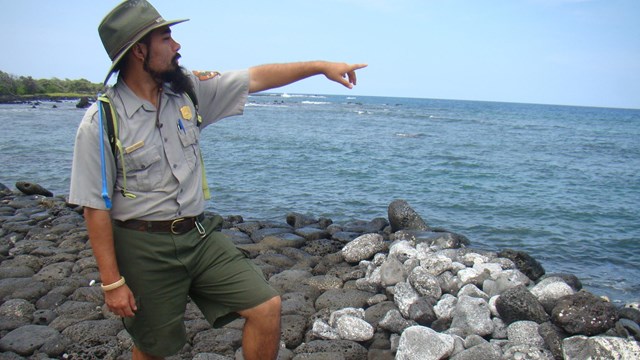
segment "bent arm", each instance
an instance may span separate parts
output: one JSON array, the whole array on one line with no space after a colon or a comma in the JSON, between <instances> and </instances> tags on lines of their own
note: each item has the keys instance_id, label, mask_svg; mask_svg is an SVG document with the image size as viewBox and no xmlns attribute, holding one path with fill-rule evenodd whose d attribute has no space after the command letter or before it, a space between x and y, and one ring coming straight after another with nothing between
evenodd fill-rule
<instances>
[{"instance_id":1,"label":"bent arm","mask_svg":"<svg viewBox=\"0 0 640 360\"><path fill-rule=\"evenodd\" d=\"M249 69L250 82L249 89L249 93L253 93L284 86L315 75L323 74L330 80L334 81L341 84L350 89L356 84L356 70L366 67L366 64L351 64L322 61L311 61L309 62L301 62L278 64L272 64L256 66Z\"/></svg>"}]
</instances>

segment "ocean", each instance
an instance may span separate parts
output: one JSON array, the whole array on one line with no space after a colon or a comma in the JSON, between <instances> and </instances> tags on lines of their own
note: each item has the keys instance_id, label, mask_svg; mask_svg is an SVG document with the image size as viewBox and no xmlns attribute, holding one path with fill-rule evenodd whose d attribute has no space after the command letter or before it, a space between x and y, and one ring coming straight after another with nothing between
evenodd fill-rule
<instances>
[{"instance_id":1,"label":"ocean","mask_svg":"<svg viewBox=\"0 0 640 360\"><path fill-rule=\"evenodd\" d=\"M620 304L640 300L640 110L446 100L380 97L282 94L263 94L250 97L244 116L225 119L204 130L201 142L213 198L207 208L223 215L241 215L245 218L283 221L289 211L330 218L337 223L387 216L387 206L395 199L405 199L430 226L444 228L468 237L473 247L494 251L509 248L525 251L542 263L547 273L566 272L577 275L586 289ZM37 106L25 104L0 104L0 182L14 189L16 181L35 181L56 194L67 194L75 132L85 110L75 109L75 101L58 103L44 102Z\"/></svg>"}]
</instances>

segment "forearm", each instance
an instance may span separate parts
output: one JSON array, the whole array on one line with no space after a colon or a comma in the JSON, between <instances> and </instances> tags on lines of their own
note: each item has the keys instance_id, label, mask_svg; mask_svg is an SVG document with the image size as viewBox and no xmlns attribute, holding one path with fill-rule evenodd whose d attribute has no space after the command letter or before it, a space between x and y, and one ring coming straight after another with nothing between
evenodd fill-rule
<instances>
[{"instance_id":1,"label":"forearm","mask_svg":"<svg viewBox=\"0 0 640 360\"><path fill-rule=\"evenodd\" d=\"M292 83L315 75L322 74L328 79L344 86L350 89L356 84L356 71L367 66L366 64L351 64L335 62L319 61L312 61L308 62L301 62L281 64L260 65L249 69L250 82L249 89L250 94L287 85Z\"/></svg>"},{"instance_id":2,"label":"forearm","mask_svg":"<svg viewBox=\"0 0 640 360\"><path fill-rule=\"evenodd\" d=\"M306 78L323 73L323 69L328 63L324 61L311 61L309 62L300 62L280 64L271 64L255 66L249 69L250 79L249 93L253 93L265 90L281 87Z\"/></svg>"},{"instance_id":3,"label":"forearm","mask_svg":"<svg viewBox=\"0 0 640 360\"><path fill-rule=\"evenodd\" d=\"M84 208L84 214L89 236L89 238L98 267L102 283L109 284L116 282L120 279L120 274L116 259L110 213L109 211L89 208Z\"/></svg>"}]
</instances>

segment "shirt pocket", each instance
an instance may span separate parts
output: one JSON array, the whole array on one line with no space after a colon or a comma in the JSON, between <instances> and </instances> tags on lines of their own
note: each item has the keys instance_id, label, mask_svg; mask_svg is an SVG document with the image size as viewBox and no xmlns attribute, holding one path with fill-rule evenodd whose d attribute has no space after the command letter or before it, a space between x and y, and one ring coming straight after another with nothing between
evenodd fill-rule
<instances>
[{"instance_id":1,"label":"shirt pocket","mask_svg":"<svg viewBox=\"0 0 640 360\"><path fill-rule=\"evenodd\" d=\"M182 145L182 149L184 154L185 160L191 170L193 170L196 168L198 159L198 138L199 132L195 125L191 125L189 126L185 126L184 131L179 131L179 137Z\"/></svg>"},{"instance_id":2,"label":"shirt pocket","mask_svg":"<svg viewBox=\"0 0 640 360\"><path fill-rule=\"evenodd\" d=\"M155 145L153 146L140 148L130 153L124 153L124 164L126 168L126 179L127 190L136 191L150 191L157 190L161 183L162 178L161 159L161 150L160 146ZM122 186L125 184L119 184Z\"/></svg>"}]
</instances>

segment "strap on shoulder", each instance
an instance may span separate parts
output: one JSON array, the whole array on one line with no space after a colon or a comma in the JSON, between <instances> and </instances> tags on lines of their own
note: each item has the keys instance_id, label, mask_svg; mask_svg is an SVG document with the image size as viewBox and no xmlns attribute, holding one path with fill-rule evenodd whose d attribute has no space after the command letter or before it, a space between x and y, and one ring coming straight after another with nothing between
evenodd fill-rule
<instances>
[{"instance_id":1,"label":"strap on shoulder","mask_svg":"<svg viewBox=\"0 0 640 360\"><path fill-rule=\"evenodd\" d=\"M114 116L114 114L111 103L109 99L106 95L103 95L98 97L99 104L102 108L106 117L104 126L106 126L107 138L111 147L111 151L115 159L116 157L116 152L117 148L116 143L116 132L117 120Z\"/></svg>"},{"instance_id":2,"label":"strap on shoulder","mask_svg":"<svg viewBox=\"0 0 640 360\"><path fill-rule=\"evenodd\" d=\"M126 179L127 179L126 170L126 166L123 153L123 148L118 136L118 123L115 111L109 98L105 94L98 97L99 104L102 108L106 117L106 124L103 125L106 129L114 160L117 158L116 152L120 153L121 164L123 173L123 187L120 192L121 192L122 196L129 198L134 198L137 196L127 190Z\"/></svg>"},{"instance_id":3,"label":"strap on shoulder","mask_svg":"<svg viewBox=\"0 0 640 360\"><path fill-rule=\"evenodd\" d=\"M193 104L195 109L197 122L197 126L200 127L202 123L202 117L200 116L199 109L198 99L194 89L193 87L189 87L185 92Z\"/></svg>"},{"instance_id":4,"label":"strap on shoulder","mask_svg":"<svg viewBox=\"0 0 640 360\"><path fill-rule=\"evenodd\" d=\"M211 199L211 194L206 175L206 171L201 149L199 147L199 155L201 164L202 174L202 188L205 201ZM199 112L198 100L197 96L193 87L189 87L185 92L193 104L195 109L197 122L196 123L199 128L202 123L202 118Z\"/></svg>"},{"instance_id":5,"label":"strap on shoulder","mask_svg":"<svg viewBox=\"0 0 640 360\"><path fill-rule=\"evenodd\" d=\"M193 104L197 111L198 109L198 100L195 91L193 87L189 87L185 92L188 97L189 97Z\"/></svg>"}]
</instances>

